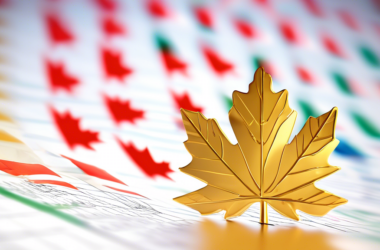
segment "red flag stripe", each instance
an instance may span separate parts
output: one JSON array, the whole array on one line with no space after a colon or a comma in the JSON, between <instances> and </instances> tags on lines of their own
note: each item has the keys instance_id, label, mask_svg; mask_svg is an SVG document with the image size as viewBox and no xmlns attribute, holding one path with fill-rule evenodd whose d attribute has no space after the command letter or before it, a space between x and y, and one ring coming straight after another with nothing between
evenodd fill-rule
<instances>
[{"instance_id":1,"label":"red flag stripe","mask_svg":"<svg viewBox=\"0 0 380 250\"><path fill-rule=\"evenodd\" d=\"M140 196L144 198L145 198L149 199L148 198L137 193L125 190L112 187L104 185L106 187L117 191L126 193L134 195Z\"/></svg>"},{"instance_id":2,"label":"red flag stripe","mask_svg":"<svg viewBox=\"0 0 380 250\"><path fill-rule=\"evenodd\" d=\"M25 175L52 175L60 177L60 176L48 168L42 165L38 164L21 163L17 162L9 161L0 159L0 170L12 175L16 176Z\"/></svg>"},{"instance_id":3,"label":"red flag stripe","mask_svg":"<svg viewBox=\"0 0 380 250\"><path fill-rule=\"evenodd\" d=\"M114 182L126 185L126 184L121 181L110 174L104 170L99 168L92 165L87 164L73 159L63 155L60 155L63 157L69 160L75 165L79 168L84 172L89 175L95 177L105 180Z\"/></svg>"}]
</instances>

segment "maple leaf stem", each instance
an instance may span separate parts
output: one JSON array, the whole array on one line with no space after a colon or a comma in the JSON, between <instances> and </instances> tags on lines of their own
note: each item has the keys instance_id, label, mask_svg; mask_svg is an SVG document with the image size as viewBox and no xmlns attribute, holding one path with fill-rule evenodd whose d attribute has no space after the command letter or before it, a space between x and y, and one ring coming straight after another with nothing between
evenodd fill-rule
<instances>
[{"instance_id":1,"label":"maple leaf stem","mask_svg":"<svg viewBox=\"0 0 380 250\"><path fill-rule=\"evenodd\" d=\"M262 200L260 202L260 223L263 224L268 224L268 211L267 202L266 202Z\"/></svg>"}]
</instances>

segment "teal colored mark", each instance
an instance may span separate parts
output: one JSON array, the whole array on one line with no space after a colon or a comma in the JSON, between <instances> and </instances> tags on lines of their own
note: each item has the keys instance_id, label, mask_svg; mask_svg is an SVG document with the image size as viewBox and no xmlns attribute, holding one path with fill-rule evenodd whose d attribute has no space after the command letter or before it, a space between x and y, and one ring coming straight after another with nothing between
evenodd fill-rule
<instances>
[{"instance_id":1,"label":"teal colored mark","mask_svg":"<svg viewBox=\"0 0 380 250\"><path fill-rule=\"evenodd\" d=\"M353 93L348 82L341 74L337 73L333 73L333 78L336 84L339 88L342 91L347 94L353 94Z\"/></svg>"},{"instance_id":2,"label":"teal colored mark","mask_svg":"<svg viewBox=\"0 0 380 250\"><path fill-rule=\"evenodd\" d=\"M7 190L2 187L0 187L0 194L6 197L24 204L28 206L43 212L47 213L64 220L72 224L83 227L86 227L86 223L82 221L71 215L62 212L49 205L45 205L27 198L21 196Z\"/></svg>"},{"instance_id":3,"label":"teal colored mark","mask_svg":"<svg viewBox=\"0 0 380 250\"><path fill-rule=\"evenodd\" d=\"M160 50L160 51L164 52L168 52L172 51L171 46L168 40L166 39L162 36L158 34L156 34L155 37L156 44L157 46Z\"/></svg>"},{"instance_id":4,"label":"teal colored mark","mask_svg":"<svg viewBox=\"0 0 380 250\"><path fill-rule=\"evenodd\" d=\"M371 136L376 138L380 138L380 133L379 128L378 128L367 119L363 116L357 113L352 113L353 117L355 121L365 133Z\"/></svg>"},{"instance_id":5,"label":"teal colored mark","mask_svg":"<svg viewBox=\"0 0 380 250\"><path fill-rule=\"evenodd\" d=\"M380 63L378 58L374 52L369 48L365 46L361 46L363 47L360 47L360 52L365 61L371 65L376 67L380 66Z\"/></svg>"},{"instance_id":6,"label":"teal colored mark","mask_svg":"<svg viewBox=\"0 0 380 250\"><path fill-rule=\"evenodd\" d=\"M267 72L267 73L272 74L270 65L267 61L260 57L253 57L252 62L252 64L254 72L256 72L256 71L259 67L263 67ZM276 83L275 80L274 83ZM273 78L273 75L272 76Z\"/></svg>"},{"instance_id":7,"label":"teal colored mark","mask_svg":"<svg viewBox=\"0 0 380 250\"><path fill-rule=\"evenodd\" d=\"M232 108L233 104L233 103L232 99L227 96L224 95L223 98L225 105L228 111L229 110Z\"/></svg>"},{"instance_id":8,"label":"teal colored mark","mask_svg":"<svg viewBox=\"0 0 380 250\"><path fill-rule=\"evenodd\" d=\"M263 66L263 60L261 58L257 57L253 57L252 61L252 65L255 72L260 66Z\"/></svg>"},{"instance_id":9,"label":"teal colored mark","mask_svg":"<svg viewBox=\"0 0 380 250\"><path fill-rule=\"evenodd\" d=\"M314 108L313 106L306 102L301 100L299 100L299 104L301 108L301 109L304 114L306 118L306 119L310 117L310 116L315 117L319 116L318 115L318 114Z\"/></svg>"}]
</instances>

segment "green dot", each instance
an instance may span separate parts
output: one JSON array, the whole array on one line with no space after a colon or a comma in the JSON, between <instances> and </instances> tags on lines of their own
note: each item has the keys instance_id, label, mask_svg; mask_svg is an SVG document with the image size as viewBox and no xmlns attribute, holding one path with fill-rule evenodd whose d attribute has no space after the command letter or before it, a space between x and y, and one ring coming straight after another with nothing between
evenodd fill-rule
<instances>
[{"instance_id":1,"label":"green dot","mask_svg":"<svg viewBox=\"0 0 380 250\"><path fill-rule=\"evenodd\" d=\"M347 94L353 94L353 93L348 82L343 75L342 75L338 73L333 73L333 76L332 76L336 84L341 91Z\"/></svg>"},{"instance_id":2,"label":"green dot","mask_svg":"<svg viewBox=\"0 0 380 250\"><path fill-rule=\"evenodd\" d=\"M171 51L171 46L168 40L163 37L160 35L156 34L155 37L156 44L157 46L162 52L167 51Z\"/></svg>"},{"instance_id":3,"label":"green dot","mask_svg":"<svg viewBox=\"0 0 380 250\"><path fill-rule=\"evenodd\" d=\"M380 132L378 128L372 123L370 121L360 114L356 113L352 113L353 117L355 121L358 125L366 134L376 138L380 138Z\"/></svg>"},{"instance_id":4,"label":"green dot","mask_svg":"<svg viewBox=\"0 0 380 250\"><path fill-rule=\"evenodd\" d=\"M369 48L365 46L361 46L363 47L360 47L360 52L365 61L366 61L371 65L376 67L380 65L379 60L375 53Z\"/></svg>"},{"instance_id":5,"label":"green dot","mask_svg":"<svg viewBox=\"0 0 380 250\"><path fill-rule=\"evenodd\" d=\"M232 108L233 104L233 103L232 99L227 96L224 95L223 97L224 103L227 109L230 110Z\"/></svg>"},{"instance_id":6,"label":"green dot","mask_svg":"<svg viewBox=\"0 0 380 250\"><path fill-rule=\"evenodd\" d=\"M257 57L253 57L252 60L252 64L254 72L255 71L261 66L263 65L263 61L262 58Z\"/></svg>"},{"instance_id":7,"label":"green dot","mask_svg":"<svg viewBox=\"0 0 380 250\"><path fill-rule=\"evenodd\" d=\"M315 117L319 116L318 115L314 107L308 103L302 100L300 100L298 101L302 111L304 114L306 118L306 119L310 117L310 116Z\"/></svg>"}]
</instances>

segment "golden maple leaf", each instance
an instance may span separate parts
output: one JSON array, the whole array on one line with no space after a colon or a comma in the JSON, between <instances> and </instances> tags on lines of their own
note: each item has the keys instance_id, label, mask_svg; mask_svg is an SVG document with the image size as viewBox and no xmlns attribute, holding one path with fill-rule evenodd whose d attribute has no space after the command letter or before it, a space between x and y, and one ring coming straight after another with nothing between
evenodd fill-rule
<instances>
[{"instance_id":1,"label":"golden maple leaf","mask_svg":"<svg viewBox=\"0 0 380 250\"><path fill-rule=\"evenodd\" d=\"M310 117L300 132L288 143L296 118L297 113L289 107L287 89L276 93L271 90L272 80L270 75L265 72L263 68L259 68L256 73L247 93L235 91L233 95L233 106L229 112L229 119L238 142L235 146L228 140L215 119L207 119L200 113L181 109L183 122L189 138L184 144L193 158L191 163L180 170L208 184L207 186L191 193L173 199L198 211L204 215L226 210L225 219L242 215L253 203L261 202L260 223L267 223L267 203L280 214L298 221L297 209L309 214L317 216L322 216L335 207L348 201L314 186L314 182L323 178L335 172L341 168L328 165L328 158L339 142L335 137L335 128L337 113L337 107L317 118Z\"/></svg>"}]
</instances>

